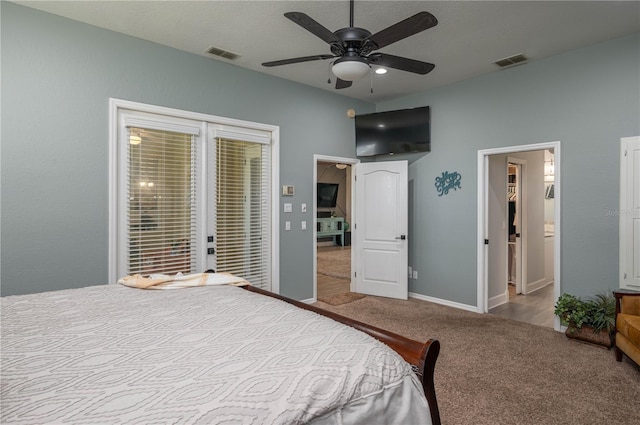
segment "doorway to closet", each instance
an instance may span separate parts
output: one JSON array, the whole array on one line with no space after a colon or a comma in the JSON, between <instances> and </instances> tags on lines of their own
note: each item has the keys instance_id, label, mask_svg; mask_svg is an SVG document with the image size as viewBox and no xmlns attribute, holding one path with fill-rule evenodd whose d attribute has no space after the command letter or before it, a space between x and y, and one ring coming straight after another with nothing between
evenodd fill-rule
<instances>
[{"instance_id":1,"label":"doorway to closet","mask_svg":"<svg viewBox=\"0 0 640 425\"><path fill-rule=\"evenodd\" d=\"M560 292L559 269L559 207L557 186L559 179L559 142L479 151L479 228L478 299L479 311L547 327L559 329L559 322L553 313L554 304Z\"/></svg>"},{"instance_id":2,"label":"doorway to closet","mask_svg":"<svg viewBox=\"0 0 640 425\"><path fill-rule=\"evenodd\" d=\"M522 196L524 191L522 189L523 184L522 171L526 161L517 158L507 157L507 208L508 212L507 217L507 225L508 229L507 236L507 268L508 300L517 295L522 294L522 272L523 258L522 254L523 240L521 229L523 225L523 207Z\"/></svg>"}]
</instances>

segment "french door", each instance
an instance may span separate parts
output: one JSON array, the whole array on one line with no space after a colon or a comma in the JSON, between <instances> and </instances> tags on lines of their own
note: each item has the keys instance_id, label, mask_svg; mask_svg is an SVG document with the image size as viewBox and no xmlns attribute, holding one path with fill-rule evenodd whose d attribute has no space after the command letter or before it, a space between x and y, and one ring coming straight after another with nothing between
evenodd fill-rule
<instances>
[{"instance_id":1,"label":"french door","mask_svg":"<svg viewBox=\"0 0 640 425\"><path fill-rule=\"evenodd\" d=\"M252 140L241 140L242 135L225 133L223 137L210 124L209 133L209 147L212 151L206 164L210 174L214 175L215 184L209 185L208 196L213 207L209 208L208 231L207 266L217 271L222 271L243 277L255 286L268 289L271 277L270 230L270 151L268 141Z\"/></svg>"},{"instance_id":2,"label":"french door","mask_svg":"<svg viewBox=\"0 0 640 425\"><path fill-rule=\"evenodd\" d=\"M272 215L273 182L272 153L272 132L174 115L152 113L134 109L119 108L115 113L117 117L117 133L115 162L117 186L112 195L115 204L110 229L110 252L116 260L110 262L110 281L126 275L194 273L210 269L242 276L256 286L272 290L273 274L273 230L275 221Z\"/></svg>"}]
</instances>

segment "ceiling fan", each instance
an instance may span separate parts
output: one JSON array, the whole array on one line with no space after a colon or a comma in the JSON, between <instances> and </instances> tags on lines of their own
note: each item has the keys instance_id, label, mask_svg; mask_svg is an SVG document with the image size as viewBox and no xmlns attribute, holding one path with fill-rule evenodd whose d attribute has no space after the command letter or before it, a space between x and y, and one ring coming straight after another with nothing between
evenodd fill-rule
<instances>
[{"instance_id":1,"label":"ceiling fan","mask_svg":"<svg viewBox=\"0 0 640 425\"><path fill-rule=\"evenodd\" d=\"M264 67L272 67L310 61L339 58L332 63L332 71L337 78L335 89L341 89L350 87L354 81L364 76L370 71L371 65L392 68L423 75L428 73L434 69L434 64L374 51L435 26L439 22L433 15L425 11L416 14L374 34L365 29L353 26L354 6L354 0L350 0L350 18L349 27L340 29L332 32L304 13L298 12L288 12L283 15L330 45L331 54L322 54L274 61L262 63Z\"/></svg>"}]
</instances>

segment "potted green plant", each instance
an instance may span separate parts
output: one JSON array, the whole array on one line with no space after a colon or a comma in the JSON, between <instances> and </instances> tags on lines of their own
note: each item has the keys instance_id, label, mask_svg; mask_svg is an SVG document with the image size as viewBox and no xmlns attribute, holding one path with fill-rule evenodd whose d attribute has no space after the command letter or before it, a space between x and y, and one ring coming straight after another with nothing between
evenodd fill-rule
<instances>
[{"instance_id":1,"label":"potted green plant","mask_svg":"<svg viewBox=\"0 0 640 425\"><path fill-rule=\"evenodd\" d=\"M584 300L570 294L562 294L555 305L554 313L560 318L562 324L567 326L566 335L570 338L574 338L598 344L610 348L613 344L613 340L612 336L615 323L615 299L612 292L602 292L593 297Z\"/></svg>"}]
</instances>

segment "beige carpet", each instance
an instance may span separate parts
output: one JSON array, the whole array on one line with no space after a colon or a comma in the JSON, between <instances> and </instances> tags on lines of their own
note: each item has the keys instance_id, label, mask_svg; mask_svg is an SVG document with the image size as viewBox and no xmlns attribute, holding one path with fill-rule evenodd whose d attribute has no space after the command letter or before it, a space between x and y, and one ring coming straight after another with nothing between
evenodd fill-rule
<instances>
[{"instance_id":1,"label":"beige carpet","mask_svg":"<svg viewBox=\"0 0 640 425\"><path fill-rule=\"evenodd\" d=\"M368 296L360 301L340 306L331 306L318 301L317 306L381 327L417 340L438 339L441 344L441 352L436 366L435 383L443 425L512 425L516 424L531 425L640 424L640 372L626 357L622 363L615 362L613 351L573 340L551 329L514 321L489 314L483 315L414 299L404 301Z\"/></svg>"},{"instance_id":2,"label":"beige carpet","mask_svg":"<svg viewBox=\"0 0 640 425\"><path fill-rule=\"evenodd\" d=\"M318 247L317 252L317 272L324 275L344 279L350 279L351 261L351 254L350 247L339 248L337 249L333 247Z\"/></svg>"},{"instance_id":3,"label":"beige carpet","mask_svg":"<svg viewBox=\"0 0 640 425\"><path fill-rule=\"evenodd\" d=\"M348 292L339 294L324 296L318 296L318 300L323 302L334 306L346 304L367 297L363 294Z\"/></svg>"}]
</instances>

